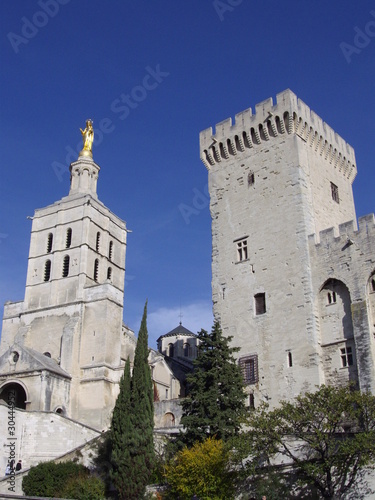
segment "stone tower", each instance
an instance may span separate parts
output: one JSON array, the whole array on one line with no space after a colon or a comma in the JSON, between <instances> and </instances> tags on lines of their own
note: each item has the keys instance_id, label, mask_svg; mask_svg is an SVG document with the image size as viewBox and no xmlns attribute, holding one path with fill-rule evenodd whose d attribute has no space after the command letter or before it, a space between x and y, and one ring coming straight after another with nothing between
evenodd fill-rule
<instances>
[{"instance_id":1,"label":"stone tower","mask_svg":"<svg viewBox=\"0 0 375 500\"><path fill-rule=\"evenodd\" d=\"M257 405L262 399L275 406L280 399L289 399L322 383L340 383L350 380L375 393L375 227L373 214L360 219L357 227L352 185L357 172L354 150L298 98L289 89L277 95L276 105L271 98L255 106L255 114L249 109L236 115L234 125L230 118L216 125L215 135L211 128L200 133L201 158L209 173L210 208L212 219L212 289L214 317L220 321L225 334L234 336L233 344L240 347L239 360L249 396L249 405Z\"/></svg>"},{"instance_id":2,"label":"stone tower","mask_svg":"<svg viewBox=\"0 0 375 500\"><path fill-rule=\"evenodd\" d=\"M20 407L30 410L58 411L69 417L99 429L106 428L118 390L118 384L123 368L122 359L124 347L123 307L126 241L127 232L125 223L97 199L97 181L100 168L93 160L91 154L80 154L78 160L70 165L71 181L69 194L52 205L36 210L32 222L29 257L24 301L5 304L0 356L0 386L4 400L6 388L16 388Z\"/></svg>"}]
</instances>

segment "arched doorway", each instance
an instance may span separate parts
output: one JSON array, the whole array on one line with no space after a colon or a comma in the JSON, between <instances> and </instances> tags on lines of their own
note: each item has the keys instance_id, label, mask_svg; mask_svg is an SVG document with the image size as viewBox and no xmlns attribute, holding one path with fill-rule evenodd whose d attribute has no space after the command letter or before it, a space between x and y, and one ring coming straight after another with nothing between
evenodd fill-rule
<instances>
[{"instance_id":1,"label":"arched doorway","mask_svg":"<svg viewBox=\"0 0 375 500\"><path fill-rule=\"evenodd\" d=\"M3 385L0 389L0 400L5 402L7 406L10 402L14 402L14 407L22 409L26 409L26 403L27 397L26 392L22 385L16 382L11 382Z\"/></svg>"}]
</instances>

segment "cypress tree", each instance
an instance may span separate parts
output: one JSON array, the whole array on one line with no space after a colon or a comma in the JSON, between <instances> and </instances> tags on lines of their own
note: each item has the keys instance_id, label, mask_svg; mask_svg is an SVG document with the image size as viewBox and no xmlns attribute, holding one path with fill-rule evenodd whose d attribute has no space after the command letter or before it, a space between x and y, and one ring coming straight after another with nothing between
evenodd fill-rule
<instances>
[{"instance_id":1,"label":"cypress tree","mask_svg":"<svg viewBox=\"0 0 375 500\"><path fill-rule=\"evenodd\" d=\"M181 421L186 431L180 435L179 441L191 447L196 442L202 442L208 437L226 440L238 434L245 411L245 394L243 388L243 378L239 367L232 355L240 349L229 346L232 337L224 337L219 323L215 322L210 334L203 329L197 334L200 342L198 355L194 363L194 372L187 378L189 395L182 403L183 415Z\"/></svg>"},{"instance_id":2,"label":"cypress tree","mask_svg":"<svg viewBox=\"0 0 375 500\"><path fill-rule=\"evenodd\" d=\"M153 396L153 387L150 368L148 362L148 342L147 319L147 302L146 302L140 328L135 352L133 372L131 392L132 419L133 445L131 452L131 457L132 467L127 473L129 485L130 489L126 498L131 499L138 500L144 496L146 485L148 484L154 463L154 452L153 435L154 419Z\"/></svg>"},{"instance_id":3,"label":"cypress tree","mask_svg":"<svg viewBox=\"0 0 375 500\"><path fill-rule=\"evenodd\" d=\"M111 449L110 462L110 476L113 483L121 498L127 498L128 490L128 472L131 467L131 455L133 430L132 429L131 386L130 361L128 357L125 365L124 372L120 382L120 391L118 395L113 413L110 432L110 445Z\"/></svg>"}]
</instances>

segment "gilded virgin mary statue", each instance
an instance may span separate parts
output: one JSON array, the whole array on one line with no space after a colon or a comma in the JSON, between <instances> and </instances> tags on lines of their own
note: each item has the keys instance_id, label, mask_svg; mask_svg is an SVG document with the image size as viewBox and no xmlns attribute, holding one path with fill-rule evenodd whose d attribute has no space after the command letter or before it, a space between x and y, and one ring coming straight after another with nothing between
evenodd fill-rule
<instances>
[{"instance_id":1,"label":"gilded virgin mary statue","mask_svg":"<svg viewBox=\"0 0 375 500\"><path fill-rule=\"evenodd\" d=\"M93 121L89 119L87 120L86 121L86 127L84 130L80 129L82 135L83 143L83 148L79 154L79 156L88 156L92 158L92 146L94 138L94 136Z\"/></svg>"}]
</instances>

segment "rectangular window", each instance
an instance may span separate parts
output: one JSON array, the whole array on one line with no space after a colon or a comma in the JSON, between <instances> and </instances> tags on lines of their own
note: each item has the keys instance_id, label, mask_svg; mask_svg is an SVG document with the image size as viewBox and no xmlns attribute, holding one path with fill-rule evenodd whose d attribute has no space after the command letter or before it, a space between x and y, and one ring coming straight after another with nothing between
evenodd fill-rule
<instances>
[{"instance_id":1,"label":"rectangular window","mask_svg":"<svg viewBox=\"0 0 375 500\"><path fill-rule=\"evenodd\" d=\"M254 384L258 382L258 356L256 354L244 357L239 359L239 364L242 372L243 378L245 384Z\"/></svg>"},{"instance_id":2,"label":"rectangular window","mask_svg":"<svg viewBox=\"0 0 375 500\"><path fill-rule=\"evenodd\" d=\"M265 293L259 293L254 296L255 310L255 315L261 315L265 313L266 311L266 302Z\"/></svg>"},{"instance_id":3,"label":"rectangular window","mask_svg":"<svg viewBox=\"0 0 375 500\"><path fill-rule=\"evenodd\" d=\"M235 241L236 245L237 255L237 262L241 262L247 260L248 260L248 243L247 238L242 238L242 239Z\"/></svg>"},{"instance_id":4,"label":"rectangular window","mask_svg":"<svg viewBox=\"0 0 375 500\"><path fill-rule=\"evenodd\" d=\"M331 182L331 189L332 199L337 203L339 203L339 197L338 186Z\"/></svg>"},{"instance_id":5,"label":"rectangular window","mask_svg":"<svg viewBox=\"0 0 375 500\"><path fill-rule=\"evenodd\" d=\"M353 357L352 348L348 346L347 347L341 348L340 347L340 351L342 367L346 367L354 365L353 364Z\"/></svg>"}]
</instances>

